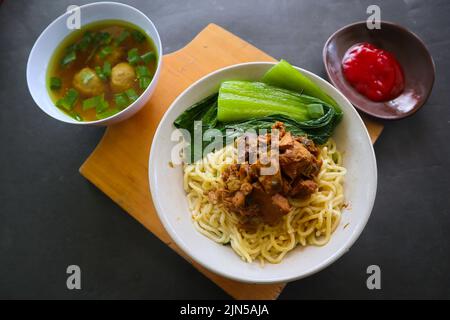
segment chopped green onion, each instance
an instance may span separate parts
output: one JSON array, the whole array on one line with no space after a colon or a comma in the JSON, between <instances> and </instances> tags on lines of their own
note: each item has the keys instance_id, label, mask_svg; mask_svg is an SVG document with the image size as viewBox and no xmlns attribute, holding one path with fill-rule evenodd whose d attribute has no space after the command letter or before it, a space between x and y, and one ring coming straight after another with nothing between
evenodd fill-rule
<instances>
[{"instance_id":1,"label":"chopped green onion","mask_svg":"<svg viewBox=\"0 0 450 320\"><path fill-rule=\"evenodd\" d=\"M116 45L119 45L129 37L130 35L129 31L125 30L123 31L122 31L120 35L117 37L115 41Z\"/></svg>"},{"instance_id":2,"label":"chopped green onion","mask_svg":"<svg viewBox=\"0 0 450 320\"><path fill-rule=\"evenodd\" d=\"M96 113L98 114L103 112L109 108L109 103L105 100L104 99L102 95L102 100L101 98L96 108Z\"/></svg>"},{"instance_id":3,"label":"chopped green onion","mask_svg":"<svg viewBox=\"0 0 450 320\"><path fill-rule=\"evenodd\" d=\"M134 30L132 33L133 38L138 42L141 43L145 40L145 37L146 39L145 35L140 32L141 31Z\"/></svg>"},{"instance_id":4,"label":"chopped green onion","mask_svg":"<svg viewBox=\"0 0 450 320\"><path fill-rule=\"evenodd\" d=\"M146 64L147 64L156 59L156 55L155 53L151 51L152 52L148 52L142 55L141 58L144 62Z\"/></svg>"},{"instance_id":5,"label":"chopped green onion","mask_svg":"<svg viewBox=\"0 0 450 320\"><path fill-rule=\"evenodd\" d=\"M93 32L88 31L86 32L85 32L77 47L78 48L83 51L85 51L93 40L92 33Z\"/></svg>"},{"instance_id":6,"label":"chopped green onion","mask_svg":"<svg viewBox=\"0 0 450 320\"><path fill-rule=\"evenodd\" d=\"M102 41L103 33L101 32L96 32L94 35L93 39L93 43L96 45L100 45L100 44Z\"/></svg>"},{"instance_id":7,"label":"chopped green onion","mask_svg":"<svg viewBox=\"0 0 450 320\"><path fill-rule=\"evenodd\" d=\"M135 65L139 63L141 60L141 58L138 52L138 49L136 48L134 48L128 51L128 61L131 65Z\"/></svg>"},{"instance_id":8,"label":"chopped green onion","mask_svg":"<svg viewBox=\"0 0 450 320\"><path fill-rule=\"evenodd\" d=\"M83 121L83 119L81 115L75 111L71 110L73 111L68 112L69 116L70 116L76 120L79 121Z\"/></svg>"},{"instance_id":9,"label":"chopped green onion","mask_svg":"<svg viewBox=\"0 0 450 320\"><path fill-rule=\"evenodd\" d=\"M63 98L58 100L56 104L58 107L63 108L69 111L73 109L74 105L78 98L78 92L74 89L70 88Z\"/></svg>"},{"instance_id":10,"label":"chopped green onion","mask_svg":"<svg viewBox=\"0 0 450 320\"><path fill-rule=\"evenodd\" d=\"M103 112L97 113L97 119L102 119L107 118L121 111L117 108L113 108Z\"/></svg>"},{"instance_id":11,"label":"chopped green onion","mask_svg":"<svg viewBox=\"0 0 450 320\"><path fill-rule=\"evenodd\" d=\"M104 68L102 68L98 66L95 67L95 70L97 74L101 80L106 81L108 77L110 77L112 72L111 63L107 61L105 61L103 67Z\"/></svg>"},{"instance_id":12,"label":"chopped green onion","mask_svg":"<svg viewBox=\"0 0 450 320\"><path fill-rule=\"evenodd\" d=\"M85 41L89 41L89 42L93 41L93 37L94 37L92 32L90 31L86 31L83 36L83 39L85 39Z\"/></svg>"},{"instance_id":13,"label":"chopped green onion","mask_svg":"<svg viewBox=\"0 0 450 320\"><path fill-rule=\"evenodd\" d=\"M110 43L112 39L111 35L107 32L99 32L95 34L94 39L94 43L99 44L103 44L105 45Z\"/></svg>"},{"instance_id":14,"label":"chopped green onion","mask_svg":"<svg viewBox=\"0 0 450 320\"><path fill-rule=\"evenodd\" d=\"M117 107L121 110L125 107L137 100L139 96L138 95L134 89L129 89L124 92L116 94L115 97L115 103Z\"/></svg>"},{"instance_id":15,"label":"chopped green onion","mask_svg":"<svg viewBox=\"0 0 450 320\"><path fill-rule=\"evenodd\" d=\"M139 85L141 89L145 89L148 87L152 80L151 75L147 67L145 66L137 66L136 69L137 78L139 79Z\"/></svg>"},{"instance_id":16,"label":"chopped green onion","mask_svg":"<svg viewBox=\"0 0 450 320\"><path fill-rule=\"evenodd\" d=\"M313 119L316 119L322 117L324 114L324 110L322 104L311 104L307 105L307 108L309 116Z\"/></svg>"},{"instance_id":17,"label":"chopped green onion","mask_svg":"<svg viewBox=\"0 0 450 320\"><path fill-rule=\"evenodd\" d=\"M98 50L98 48L102 45L106 45L110 43L112 39L110 34L106 32L98 32L92 37L92 41L94 45L93 48L86 61L86 63L90 61L94 56ZM112 48L106 47L103 49L107 48L105 52L99 54L101 59L103 59L112 52ZM110 51L109 53L107 52Z\"/></svg>"},{"instance_id":18,"label":"chopped green onion","mask_svg":"<svg viewBox=\"0 0 450 320\"><path fill-rule=\"evenodd\" d=\"M96 65L95 70L97 74L101 80L105 81L107 80L107 76L104 73L101 67L97 66Z\"/></svg>"},{"instance_id":19,"label":"chopped green onion","mask_svg":"<svg viewBox=\"0 0 450 320\"><path fill-rule=\"evenodd\" d=\"M149 77L151 76L149 71L147 67L145 66L139 65L141 66L137 66L136 69L137 78Z\"/></svg>"},{"instance_id":20,"label":"chopped green onion","mask_svg":"<svg viewBox=\"0 0 450 320\"><path fill-rule=\"evenodd\" d=\"M124 93L120 93L115 95L115 102L116 106L120 109L122 109L128 105L129 103L128 96Z\"/></svg>"},{"instance_id":21,"label":"chopped green onion","mask_svg":"<svg viewBox=\"0 0 450 320\"><path fill-rule=\"evenodd\" d=\"M141 89L146 89L150 84L152 79L149 77L143 77L139 78L139 85Z\"/></svg>"},{"instance_id":22,"label":"chopped green onion","mask_svg":"<svg viewBox=\"0 0 450 320\"><path fill-rule=\"evenodd\" d=\"M89 44L88 42L84 41L82 40L84 39L82 39L79 44L78 46L81 51L85 51L88 48Z\"/></svg>"},{"instance_id":23,"label":"chopped green onion","mask_svg":"<svg viewBox=\"0 0 450 320\"><path fill-rule=\"evenodd\" d=\"M109 104L104 98L104 94L101 94L103 95L93 97L85 100L83 102L82 107L84 111L94 108L96 109L96 113L98 114L103 112L109 108Z\"/></svg>"},{"instance_id":24,"label":"chopped green onion","mask_svg":"<svg viewBox=\"0 0 450 320\"><path fill-rule=\"evenodd\" d=\"M112 68L111 63L107 61L106 60L103 66L103 70L102 70L104 74L106 77L110 77L111 76Z\"/></svg>"},{"instance_id":25,"label":"chopped green onion","mask_svg":"<svg viewBox=\"0 0 450 320\"><path fill-rule=\"evenodd\" d=\"M77 56L75 51L71 51L62 59L61 64L64 66L66 66L72 62L76 60Z\"/></svg>"},{"instance_id":26,"label":"chopped green onion","mask_svg":"<svg viewBox=\"0 0 450 320\"><path fill-rule=\"evenodd\" d=\"M104 31L102 38L102 42L103 44L107 44L111 43L112 39L111 35L109 33L105 32Z\"/></svg>"},{"instance_id":27,"label":"chopped green onion","mask_svg":"<svg viewBox=\"0 0 450 320\"><path fill-rule=\"evenodd\" d=\"M51 90L59 90L61 88L62 84L62 82L60 78L56 77L51 77L50 82L50 86Z\"/></svg>"},{"instance_id":28,"label":"chopped green onion","mask_svg":"<svg viewBox=\"0 0 450 320\"><path fill-rule=\"evenodd\" d=\"M56 103L56 106L60 108L63 108L69 111L70 111L72 107L70 106L64 98L59 99Z\"/></svg>"},{"instance_id":29,"label":"chopped green onion","mask_svg":"<svg viewBox=\"0 0 450 320\"><path fill-rule=\"evenodd\" d=\"M93 40L94 44L99 44L101 40L101 33L96 32L94 35Z\"/></svg>"},{"instance_id":30,"label":"chopped green onion","mask_svg":"<svg viewBox=\"0 0 450 320\"><path fill-rule=\"evenodd\" d=\"M99 46L100 45L96 44L95 45L92 49L88 57L85 62L86 64L93 58L97 51L99 47Z\"/></svg>"},{"instance_id":31,"label":"chopped green onion","mask_svg":"<svg viewBox=\"0 0 450 320\"><path fill-rule=\"evenodd\" d=\"M144 62L146 64L150 63L152 61L156 60L156 53L152 51L151 51L149 52L148 52L142 55L141 58Z\"/></svg>"},{"instance_id":32,"label":"chopped green onion","mask_svg":"<svg viewBox=\"0 0 450 320\"><path fill-rule=\"evenodd\" d=\"M78 50L79 46L77 43L74 43L70 45L66 48L66 53L70 53Z\"/></svg>"},{"instance_id":33,"label":"chopped green onion","mask_svg":"<svg viewBox=\"0 0 450 320\"><path fill-rule=\"evenodd\" d=\"M103 96L97 96L87 99L85 99L82 104L82 107L84 111L94 108L96 108L103 98Z\"/></svg>"},{"instance_id":34,"label":"chopped green onion","mask_svg":"<svg viewBox=\"0 0 450 320\"><path fill-rule=\"evenodd\" d=\"M99 54L99 56L101 59L105 59L106 57L112 53L112 48L109 46L105 46L107 47L102 48Z\"/></svg>"},{"instance_id":35,"label":"chopped green onion","mask_svg":"<svg viewBox=\"0 0 450 320\"><path fill-rule=\"evenodd\" d=\"M78 98L78 92L74 89L70 88L72 89L69 89L66 95L66 99L73 105L76 101Z\"/></svg>"},{"instance_id":36,"label":"chopped green onion","mask_svg":"<svg viewBox=\"0 0 450 320\"><path fill-rule=\"evenodd\" d=\"M129 89L125 91L126 94L130 101L134 102L135 101L139 98L138 94L136 93L134 89Z\"/></svg>"}]
</instances>

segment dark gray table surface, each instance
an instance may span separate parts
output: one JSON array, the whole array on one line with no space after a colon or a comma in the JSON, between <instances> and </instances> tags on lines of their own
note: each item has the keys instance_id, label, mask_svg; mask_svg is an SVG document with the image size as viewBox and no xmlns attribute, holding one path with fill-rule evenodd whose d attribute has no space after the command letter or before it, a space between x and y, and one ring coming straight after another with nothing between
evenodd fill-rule
<instances>
[{"instance_id":1,"label":"dark gray table surface","mask_svg":"<svg viewBox=\"0 0 450 320\"><path fill-rule=\"evenodd\" d=\"M381 137L375 146L378 164L379 180L377 198L370 220L360 238L347 254L327 269L306 279L289 284L281 295L280 299L325 298L450 298L450 78L450 1L421 1L415 0L393 1L327 1L323 0L287 1L272 0L260 1L235 0L231 1L136 1L124 1L140 9L154 21L159 30L165 53L181 48L210 22L217 23L275 57L285 58L294 64L324 76L321 55L322 47L328 36L338 28L352 22L366 19L366 7L373 2L381 7L383 19L400 23L422 37L433 55L437 70L437 77L433 92L426 106L413 117L397 122L388 122ZM37 107L28 92L25 73L28 55L34 42L42 30L71 4L83 4L88 1L5 0L0 9L0 298L126 298L229 298L224 292L161 242L79 174L78 168L95 147L105 129L66 125L48 117ZM82 268L82 291L69 291L66 287L66 267L73 263ZM373 264L380 265L382 273L382 290L371 291L366 288L366 267Z\"/></svg>"}]
</instances>

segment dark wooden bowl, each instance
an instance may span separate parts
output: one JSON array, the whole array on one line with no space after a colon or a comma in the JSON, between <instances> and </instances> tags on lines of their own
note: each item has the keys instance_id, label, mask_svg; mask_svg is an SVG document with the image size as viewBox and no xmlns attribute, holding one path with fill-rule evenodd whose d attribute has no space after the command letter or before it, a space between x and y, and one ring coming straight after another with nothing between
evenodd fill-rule
<instances>
[{"instance_id":1,"label":"dark wooden bowl","mask_svg":"<svg viewBox=\"0 0 450 320\"><path fill-rule=\"evenodd\" d=\"M327 41L323 50L323 59L326 71L332 84L346 96L356 108L372 116L383 119L401 119L413 114L425 103L432 90L435 77L435 67L432 57L421 39L415 34L396 24L383 21L380 29L369 30L366 26L366 22L358 22L344 27L333 34ZM400 96L392 100L384 102L374 102L357 92L345 79L342 72L341 63L345 52L353 45L362 42L369 42L394 54L402 66L405 74L405 89Z\"/></svg>"}]
</instances>

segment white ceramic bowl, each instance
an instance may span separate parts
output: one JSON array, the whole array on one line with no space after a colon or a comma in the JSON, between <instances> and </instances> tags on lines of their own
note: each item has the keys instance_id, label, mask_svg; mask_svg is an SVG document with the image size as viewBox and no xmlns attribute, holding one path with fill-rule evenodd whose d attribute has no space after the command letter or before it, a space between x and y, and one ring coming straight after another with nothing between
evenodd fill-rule
<instances>
[{"instance_id":1,"label":"white ceramic bowl","mask_svg":"<svg viewBox=\"0 0 450 320\"><path fill-rule=\"evenodd\" d=\"M360 234L368 221L375 199L377 184L377 171L375 155L368 133L359 115L349 101L329 83L308 71L298 68L338 102L344 113L343 121L338 126L333 136L339 149L343 152L344 164L348 171L345 180L345 196L350 205L348 209L344 209L341 222L328 244L322 247L311 246L304 248L298 247L288 254L280 264L267 264L262 268L257 261L250 264L243 262L230 246L224 246L216 243L196 231L193 225L183 185L182 167L171 168L168 164L171 158L171 148L176 144L169 139L174 128L173 122L186 108L203 98L217 91L222 81L231 79L242 80L259 80L274 63L257 62L236 65L219 70L210 74L193 84L176 99L165 114L158 127L152 145L149 163L149 176L151 193L155 207L164 226L177 245L194 260L208 269L221 275L239 281L254 283L272 283L290 281L310 275L328 266L348 251Z\"/></svg>"},{"instance_id":2,"label":"white ceramic bowl","mask_svg":"<svg viewBox=\"0 0 450 320\"><path fill-rule=\"evenodd\" d=\"M46 28L41 34L34 45L29 56L27 67L27 81L30 93L38 106L48 115L58 120L69 123L81 125L110 125L126 119L138 112L146 103L154 92L160 73L163 52L160 38L156 27L148 17L138 10L130 6L124 4L112 2L99 2L80 6L81 22L81 26L103 20L122 20L133 24L141 28L153 41L157 50L158 62L157 68L151 83L141 96L133 103L125 109L118 113L112 116L101 120L93 121L78 121L72 118L56 107L49 96L46 84L46 75L49 62L57 46L74 30L67 29L66 22L69 14L65 13L59 17Z\"/></svg>"}]
</instances>

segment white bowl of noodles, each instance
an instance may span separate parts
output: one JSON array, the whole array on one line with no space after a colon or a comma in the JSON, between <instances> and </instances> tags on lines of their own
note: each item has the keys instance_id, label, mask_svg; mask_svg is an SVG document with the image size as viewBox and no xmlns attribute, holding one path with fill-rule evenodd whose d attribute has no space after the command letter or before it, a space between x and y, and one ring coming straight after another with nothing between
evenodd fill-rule
<instances>
[{"instance_id":1,"label":"white bowl of noodles","mask_svg":"<svg viewBox=\"0 0 450 320\"><path fill-rule=\"evenodd\" d=\"M257 260L249 263L244 257L237 254L230 245L223 245L209 238L195 227L195 221L184 187L184 166L173 166L171 159L178 141L170 141L175 128L173 122L187 108L202 99L217 91L221 83L226 80L243 80L258 81L275 64L266 62L254 62L230 66L207 75L186 89L172 104L162 119L154 137L149 160L149 172L150 188L154 204L161 221L176 244L191 258L206 268L220 275L239 281L253 283L275 283L295 280L308 276L325 268L346 253L362 232L369 218L375 199L377 184L377 171L375 155L370 138L362 120L352 105L344 96L325 80L303 69L297 68L337 102L344 112L343 119L334 132L332 138L342 155L342 165L346 170L343 185L343 195L345 204L340 211L340 219L329 220L334 230L329 238L321 245L297 245L283 256L278 263L261 263Z\"/></svg>"}]
</instances>

